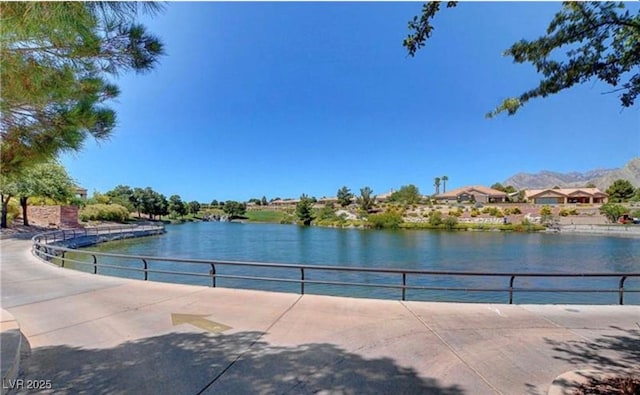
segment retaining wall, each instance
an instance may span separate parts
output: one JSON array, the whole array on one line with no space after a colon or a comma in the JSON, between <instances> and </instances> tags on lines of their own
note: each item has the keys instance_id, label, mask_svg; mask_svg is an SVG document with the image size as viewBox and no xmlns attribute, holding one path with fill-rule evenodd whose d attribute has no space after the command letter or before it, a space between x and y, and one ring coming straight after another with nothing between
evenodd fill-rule
<instances>
[{"instance_id":1,"label":"retaining wall","mask_svg":"<svg viewBox=\"0 0 640 395\"><path fill-rule=\"evenodd\" d=\"M78 208L74 206L27 206L27 214L30 224L43 227L71 228L75 228L79 227L78 218Z\"/></svg>"},{"instance_id":2,"label":"retaining wall","mask_svg":"<svg viewBox=\"0 0 640 395\"><path fill-rule=\"evenodd\" d=\"M640 237L640 225L595 225L576 224L572 225L560 225L560 232L575 233L604 234L620 236L629 236Z\"/></svg>"}]
</instances>

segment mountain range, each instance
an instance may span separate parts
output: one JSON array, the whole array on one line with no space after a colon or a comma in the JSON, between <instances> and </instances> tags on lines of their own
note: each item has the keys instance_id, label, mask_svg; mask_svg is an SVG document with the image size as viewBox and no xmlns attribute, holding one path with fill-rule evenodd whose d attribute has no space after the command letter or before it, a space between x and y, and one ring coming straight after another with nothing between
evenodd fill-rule
<instances>
[{"instance_id":1,"label":"mountain range","mask_svg":"<svg viewBox=\"0 0 640 395\"><path fill-rule=\"evenodd\" d=\"M549 171L543 171L534 174L528 173L519 173L507 179L502 183L506 186L511 185L518 189L540 189L558 187L568 188L575 187L583 187L590 183L595 184L596 187L604 192L616 179L624 179L630 181L634 187L640 187L640 156L629 161L626 165L621 168L615 169L599 169L588 171L583 173L577 172L564 173Z\"/></svg>"}]
</instances>

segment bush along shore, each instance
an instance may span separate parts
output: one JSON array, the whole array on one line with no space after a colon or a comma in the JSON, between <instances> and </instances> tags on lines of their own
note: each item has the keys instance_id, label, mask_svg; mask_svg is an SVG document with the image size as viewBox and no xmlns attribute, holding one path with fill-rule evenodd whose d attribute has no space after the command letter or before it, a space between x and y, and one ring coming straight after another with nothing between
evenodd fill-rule
<instances>
[{"instance_id":1,"label":"bush along shore","mask_svg":"<svg viewBox=\"0 0 640 395\"><path fill-rule=\"evenodd\" d=\"M486 231L531 232L550 231L618 234L623 231L618 228L623 225L609 224L610 229L601 227L611 221L598 212L599 208L592 205L569 208L526 204L487 205L469 204L424 204L384 203L373 206L365 210L358 203L345 206L330 203L322 204L306 199L300 204L258 206L248 207L244 204L235 204L227 203L223 208L219 207L200 209L192 213L180 214L158 215L154 219L169 223L178 223L196 221L232 221L266 223L295 224L339 228L384 229L416 229L458 231ZM84 221L133 221L140 215L136 212L127 214L125 208L115 204L96 204L88 205L80 211L80 219ZM576 224L587 224L590 229L584 230ZM634 233L625 228L624 234ZM573 225L575 220L576 226L570 227L566 224Z\"/></svg>"}]
</instances>

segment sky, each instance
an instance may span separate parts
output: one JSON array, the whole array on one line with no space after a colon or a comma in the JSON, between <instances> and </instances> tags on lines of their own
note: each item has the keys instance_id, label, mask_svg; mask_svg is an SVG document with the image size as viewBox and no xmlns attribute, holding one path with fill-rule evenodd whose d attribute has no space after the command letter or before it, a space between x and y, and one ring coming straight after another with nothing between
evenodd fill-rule
<instances>
[{"instance_id":1,"label":"sky","mask_svg":"<svg viewBox=\"0 0 640 395\"><path fill-rule=\"evenodd\" d=\"M460 3L457 8L442 10L435 18L433 36L414 58L409 56L401 43L408 33L407 22L421 11L421 3L320 2L198 3L173 2L160 15L141 17L141 22L165 43L167 54L150 74L124 74L113 80L122 92L110 105L118 114L118 125L109 141L87 141L82 152L62 155L61 162L80 186L103 193L120 184L143 188L148 186L167 196L177 194L187 201L238 200L265 197L334 196L343 185L355 192L368 185L376 195L414 183L424 195L434 193L434 177L448 176L447 190L468 185L492 185L520 172L556 171L565 172L619 167L640 154L640 107L622 108L616 94L603 94L612 88L592 81L555 95L531 101L515 115L486 119L483 115L504 100L536 86L540 78L531 65L514 63L501 53L519 39L534 39L543 34L560 4L543 2L505 3Z\"/></svg>"}]
</instances>

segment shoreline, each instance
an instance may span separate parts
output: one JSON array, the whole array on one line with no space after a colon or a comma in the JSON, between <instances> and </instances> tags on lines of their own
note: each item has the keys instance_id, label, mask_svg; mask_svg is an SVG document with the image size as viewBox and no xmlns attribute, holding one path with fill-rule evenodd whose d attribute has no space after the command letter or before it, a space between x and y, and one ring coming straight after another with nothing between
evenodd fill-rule
<instances>
[{"instance_id":1,"label":"shoreline","mask_svg":"<svg viewBox=\"0 0 640 395\"><path fill-rule=\"evenodd\" d=\"M570 225L559 225L559 233L581 234L615 236L640 238L640 225L617 225L613 224L605 225L572 224Z\"/></svg>"}]
</instances>

